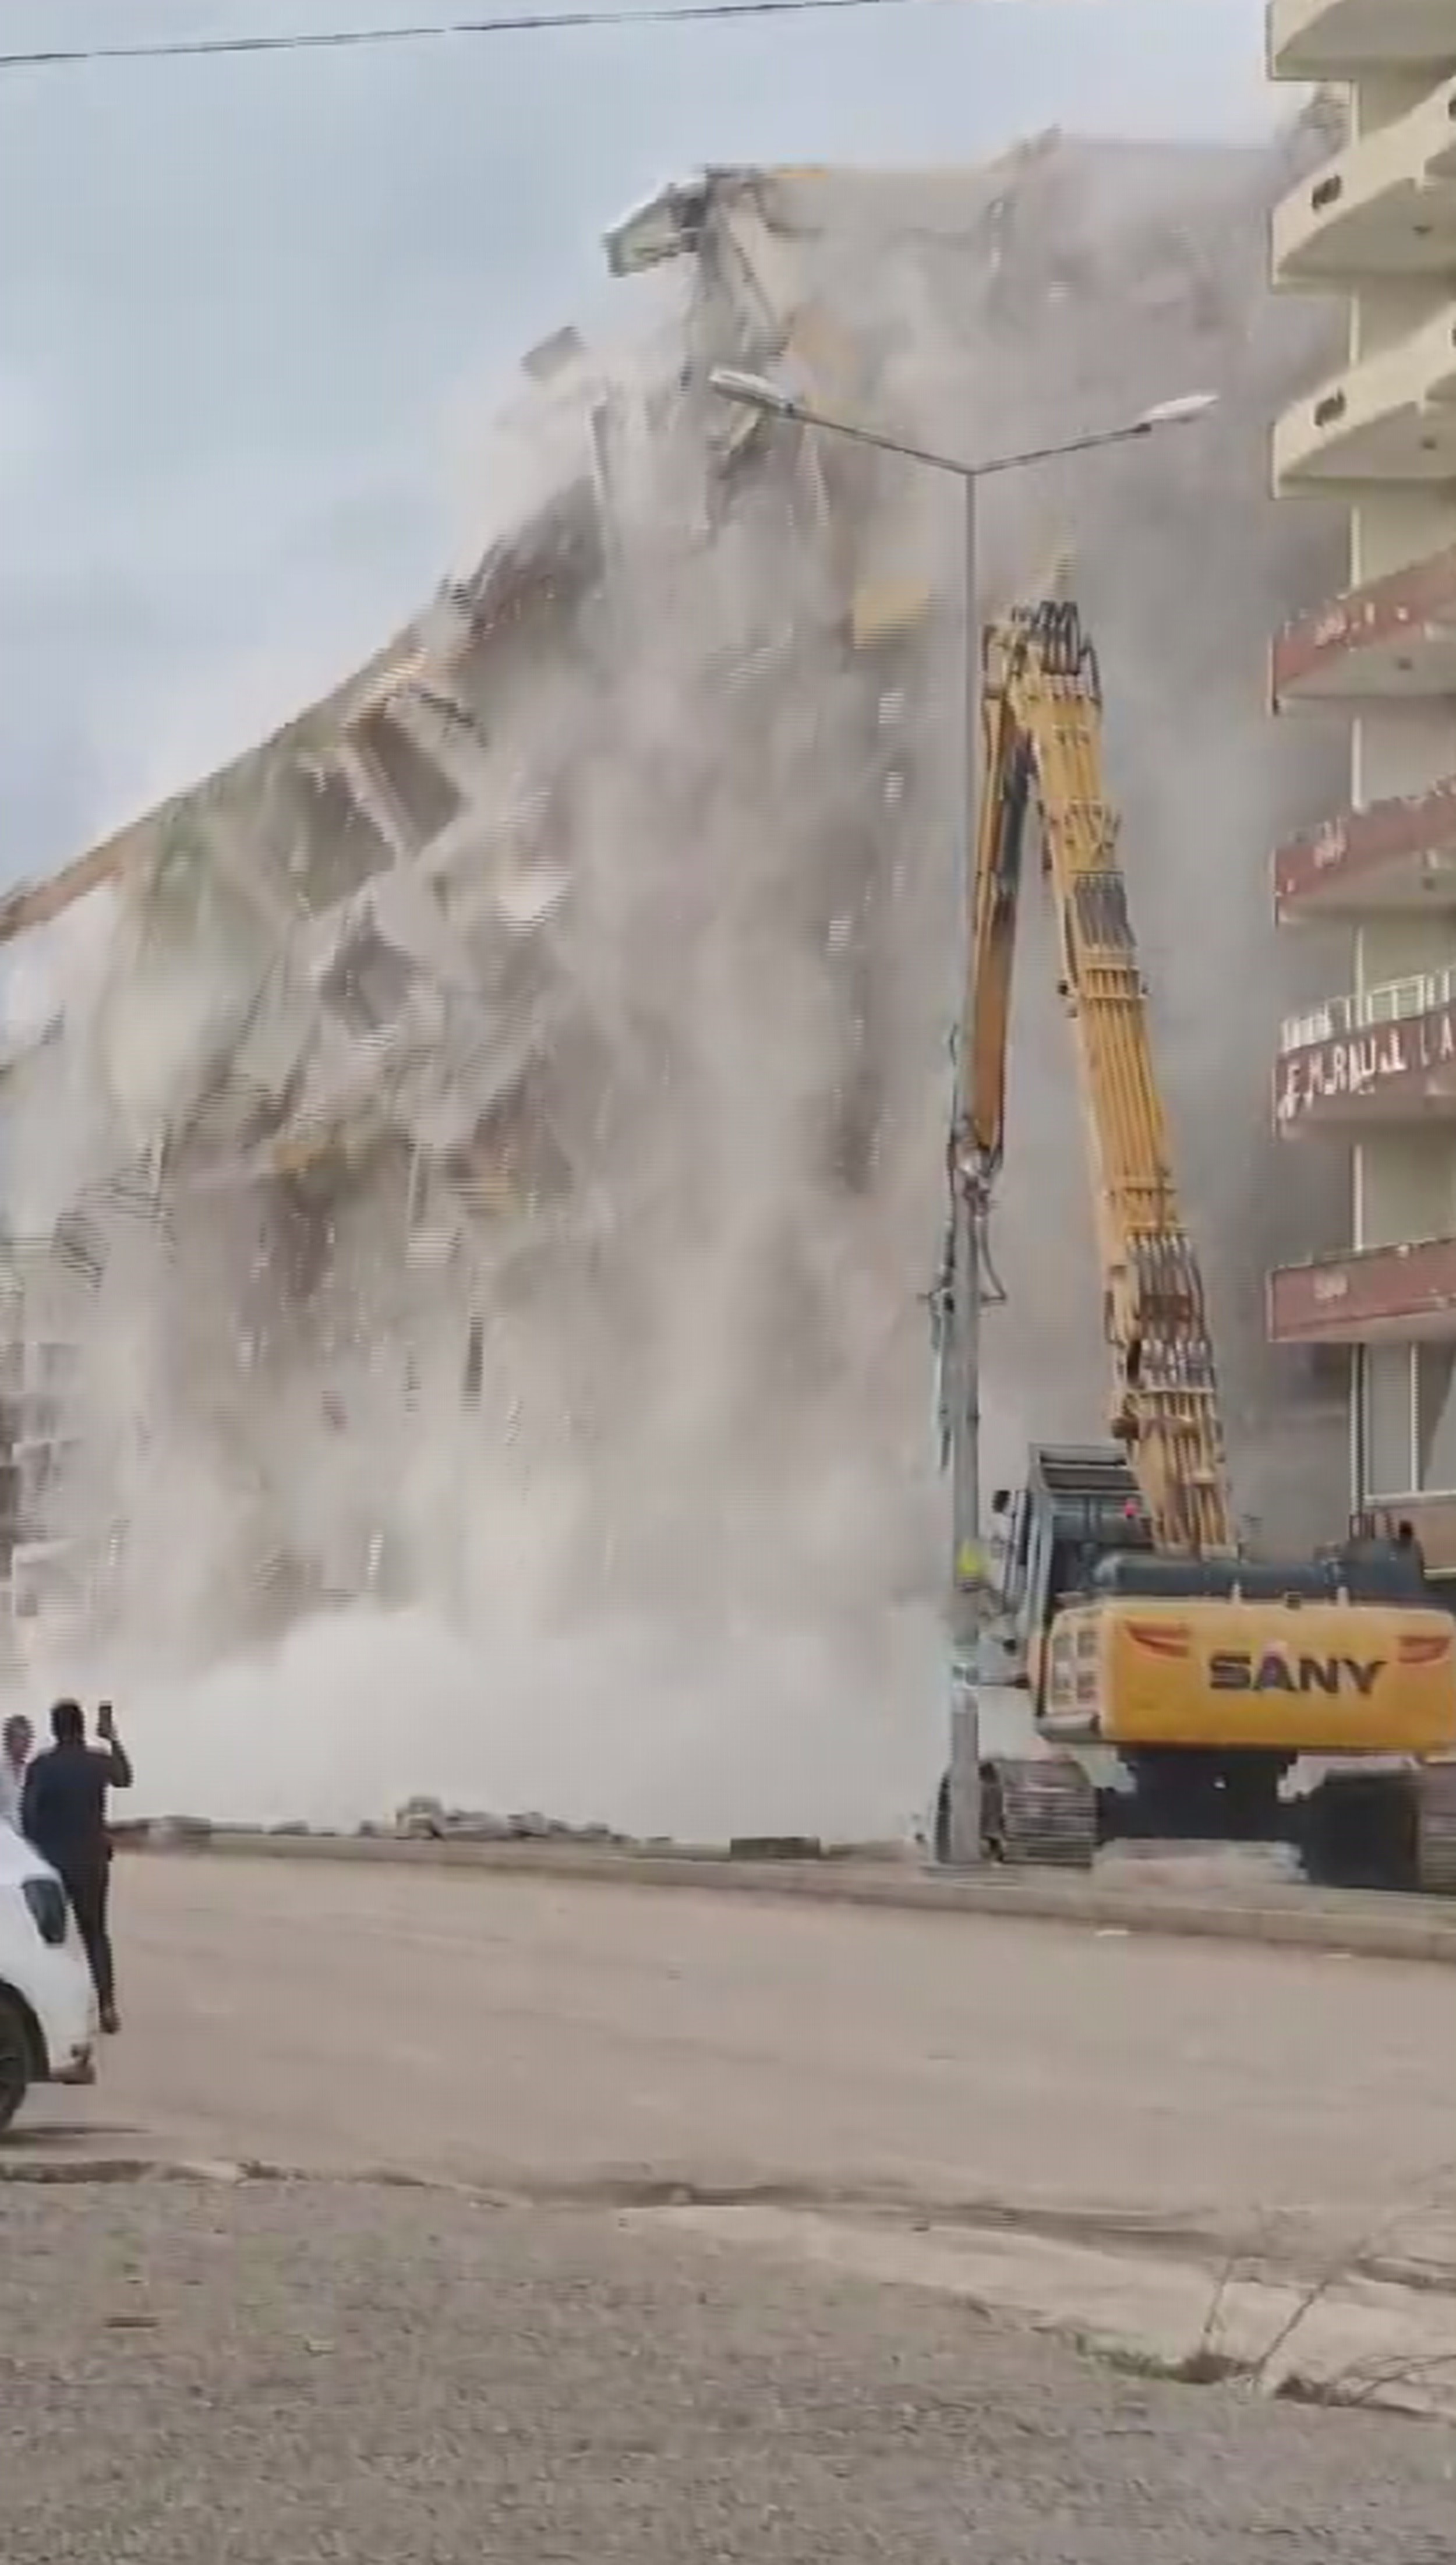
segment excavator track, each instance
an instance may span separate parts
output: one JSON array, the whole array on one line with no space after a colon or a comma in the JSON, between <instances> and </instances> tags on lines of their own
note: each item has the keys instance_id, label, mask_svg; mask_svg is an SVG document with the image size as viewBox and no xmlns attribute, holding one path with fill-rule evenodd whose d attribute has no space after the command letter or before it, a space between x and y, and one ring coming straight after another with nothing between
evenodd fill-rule
<instances>
[{"instance_id":1,"label":"excavator track","mask_svg":"<svg viewBox=\"0 0 1456 2565\"><path fill-rule=\"evenodd\" d=\"M982 1764L982 1843L987 1858L1011 1866L1041 1865L1086 1870L1093 1863L1097 1838L1096 1791L1081 1764L1070 1755L1050 1755L1018 1758L993 1758Z\"/></svg>"},{"instance_id":2,"label":"excavator track","mask_svg":"<svg viewBox=\"0 0 1456 2565\"><path fill-rule=\"evenodd\" d=\"M1456 1898L1456 1760L1426 1763L1396 1773L1347 1770L1327 1778L1305 1804L1303 1847L1307 1875L1319 1886L1399 1891Z\"/></svg>"},{"instance_id":3,"label":"excavator track","mask_svg":"<svg viewBox=\"0 0 1456 2565\"><path fill-rule=\"evenodd\" d=\"M1413 1776L1416 1799L1415 1862L1417 1889L1426 1894L1456 1897L1456 1762L1424 1764Z\"/></svg>"}]
</instances>

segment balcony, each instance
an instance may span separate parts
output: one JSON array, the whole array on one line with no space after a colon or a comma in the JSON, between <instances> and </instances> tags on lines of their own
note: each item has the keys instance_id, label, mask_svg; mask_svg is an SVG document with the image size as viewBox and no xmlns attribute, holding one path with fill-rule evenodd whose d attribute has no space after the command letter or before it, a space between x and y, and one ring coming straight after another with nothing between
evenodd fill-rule
<instances>
[{"instance_id":1,"label":"balcony","mask_svg":"<svg viewBox=\"0 0 1456 2565\"><path fill-rule=\"evenodd\" d=\"M1268 1277L1268 1334L1273 1343L1302 1345L1414 1340L1425 1336L1456 1338L1456 1238L1444 1237L1353 1252L1341 1258L1277 1270Z\"/></svg>"},{"instance_id":2,"label":"balcony","mask_svg":"<svg viewBox=\"0 0 1456 2565\"><path fill-rule=\"evenodd\" d=\"M1435 277L1456 268L1456 82L1444 82L1413 111L1351 144L1302 182L1276 207L1271 227L1271 271L1276 285L1318 289L1358 276Z\"/></svg>"},{"instance_id":3,"label":"balcony","mask_svg":"<svg viewBox=\"0 0 1456 2565\"><path fill-rule=\"evenodd\" d=\"M1312 1128L1357 1131L1382 1124L1456 1118L1456 964L1340 998L1306 1016L1288 1019L1283 1027L1275 1080L1275 1125L1281 1135L1291 1136Z\"/></svg>"},{"instance_id":4,"label":"balcony","mask_svg":"<svg viewBox=\"0 0 1456 2565\"><path fill-rule=\"evenodd\" d=\"M1279 923L1410 909L1456 910L1456 780L1453 776L1420 794L1381 800L1292 839L1277 848L1273 860L1275 916Z\"/></svg>"},{"instance_id":5,"label":"balcony","mask_svg":"<svg viewBox=\"0 0 1456 2565\"><path fill-rule=\"evenodd\" d=\"M1276 711L1304 702L1345 702L1422 699L1456 693L1456 545L1360 586L1285 624L1274 639L1271 657L1271 694Z\"/></svg>"},{"instance_id":6,"label":"balcony","mask_svg":"<svg viewBox=\"0 0 1456 2565\"><path fill-rule=\"evenodd\" d=\"M1273 486L1280 497L1320 490L1325 484L1366 480L1443 484L1456 480L1456 303L1447 302L1436 315L1402 339L1342 370L1287 409L1275 424L1272 443Z\"/></svg>"},{"instance_id":7,"label":"balcony","mask_svg":"<svg viewBox=\"0 0 1456 2565\"><path fill-rule=\"evenodd\" d=\"M1417 70L1456 62L1456 42L1449 0L1270 0L1266 18L1267 65L1271 78L1311 83L1352 78L1376 68Z\"/></svg>"}]
</instances>

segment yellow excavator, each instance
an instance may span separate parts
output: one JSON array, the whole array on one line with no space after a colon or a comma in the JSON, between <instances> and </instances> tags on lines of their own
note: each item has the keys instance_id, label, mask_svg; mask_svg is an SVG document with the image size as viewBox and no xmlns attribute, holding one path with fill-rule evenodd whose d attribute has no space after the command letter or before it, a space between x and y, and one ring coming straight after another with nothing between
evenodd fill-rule
<instances>
[{"instance_id":1,"label":"yellow excavator","mask_svg":"<svg viewBox=\"0 0 1456 2565\"><path fill-rule=\"evenodd\" d=\"M1230 1499L1215 1361L1198 1259L1179 1209L1113 812L1104 794L1099 668L1076 606L1059 598L1016 609L984 633L982 720L985 752L971 912L971 1038L951 1151L952 1183L965 1187L980 1241L1004 1152L1010 1000L1026 837L1035 805L1061 947L1060 993L1073 1030L1090 1149L1112 1388L1108 1446L1034 1448L1023 1490L992 1500L999 1537L972 1663L983 1699L1008 1690L1032 1715L1028 1750L981 1764L983 1850L1002 1861L1087 1866L1109 1838L1294 1841L1312 1877L1456 1894L1456 1619L1431 1596L1414 1543L1354 1538L1328 1553L1282 1562L1245 1555ZM1309 1790L1290 1787L1303 1757L1328 1766ZM936 1838L949 1844L949 1784L943 1784Z\"/></svg>"}]
</instances>

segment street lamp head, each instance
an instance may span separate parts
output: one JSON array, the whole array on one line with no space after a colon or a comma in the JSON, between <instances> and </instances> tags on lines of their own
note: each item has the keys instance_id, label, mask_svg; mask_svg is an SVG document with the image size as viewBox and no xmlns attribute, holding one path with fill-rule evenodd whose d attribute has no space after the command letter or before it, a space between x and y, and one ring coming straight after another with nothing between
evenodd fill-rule
<instances>
[{"instance_id":1,"label":"street lamp head","mask_svg":"<svg viewBox=\"0 0 1456 2565\"><path fill-rule=\"evenodd\" d=\"M708 375L709 387L719 396L739 405L767 414L784 418L794 418L798 413L800 405L793 395L764 375L726 366L715 366Z\"/></svg>"},{"instance_id":2,"label":"street lamp head","mask_svg":"<svg viewBox=\"0 0 1456 2565\"><path fill-rule=\"evenodd\" d=\"M1176 396L1154 405L1141 414L1136 423L1138 432L1148 433L1164 427L1191 422L1205 415L1218 404L1219 396L1216 392L1202 391Z\"/></svg>"}]
</instances>

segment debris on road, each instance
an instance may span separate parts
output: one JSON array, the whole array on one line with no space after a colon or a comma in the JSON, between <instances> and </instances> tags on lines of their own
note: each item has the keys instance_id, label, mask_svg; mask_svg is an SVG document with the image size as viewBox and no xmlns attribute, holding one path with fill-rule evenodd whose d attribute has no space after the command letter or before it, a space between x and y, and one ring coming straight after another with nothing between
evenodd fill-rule
<instances>
[{"instance_id":1,"label":"debris on road","mask_svg":"<svg viewBox=\"0 0 1456 2565\"><path fill-rule=\"evenodd\" d=\"M508 1814L445 1806L436 1798L416 1795L405 1802L396 1813L392 1832L404 1838L456 1839L479 1842L537 1840L623 1845L630 1840L603 1823L575 1824L534 1811ZM360 1832L366 1834L378 1831L365 1825Z\"/></svg>"}]
</instances>

